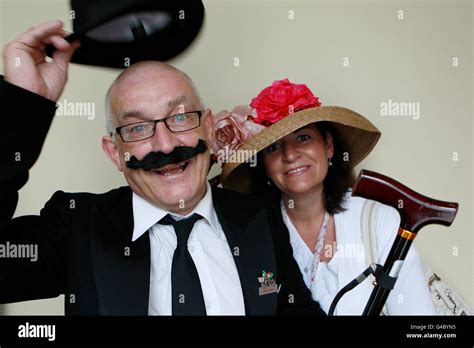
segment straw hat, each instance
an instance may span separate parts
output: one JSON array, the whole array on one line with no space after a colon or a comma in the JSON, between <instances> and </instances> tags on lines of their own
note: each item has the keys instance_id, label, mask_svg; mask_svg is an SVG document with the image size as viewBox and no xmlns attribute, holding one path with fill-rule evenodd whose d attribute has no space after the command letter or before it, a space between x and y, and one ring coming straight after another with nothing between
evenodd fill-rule
<instances>
[{"instance_id":1,"label":"straw hat","mask_svg":"<svg viewBox=\"0 0 474 348\"><path fill-rule=\"evenodd\" d=\"M349 109L336 106L314 106L303 109L284 116L257 133L250 135L236 150L240 153L234 161L224 163L222 167L221 180L223 187L242 192L250 192L252 185L252 178L248 165L243 165L250 162L252 156L264 149L276 141L305 126L316 122L329 121L336 130L337 136L348 146L350 159L353 166L361 162L373 149L381 135L380 131L365 117ZM283 88L299 88L300 94L302 86L308 90L303 92L306 105L320 105L318 100L305 85L295 85L286 80L275 81L271 86L263 90L258 97L252 100L251 106L255 106L257 115L250 121L262 124L268 123L264 116L259 113L261 107L265 112L269 112L268 105L275 107L273 102L263 106L258 98L268 98L268 89L274 87L271 93L279 94L278 83L286 84ZM314 99L308 103L308 91ZM267 96L261 94L266 90ZM299 102L292 100L293 105Z\"/></svg>"}]
</instances>

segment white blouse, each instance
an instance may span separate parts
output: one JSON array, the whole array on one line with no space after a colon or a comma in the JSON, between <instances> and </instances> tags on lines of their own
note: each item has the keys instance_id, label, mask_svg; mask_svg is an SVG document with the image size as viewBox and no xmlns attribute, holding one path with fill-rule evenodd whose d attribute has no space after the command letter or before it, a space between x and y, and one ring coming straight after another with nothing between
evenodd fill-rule
<instances>
[{"instance_id":1,"label":"white blouse","mask_svg":"<svg viewBox=\"0 0 474 348\"><path fill-rule=\"evenodd\" d=\"M336 251L329 262L320 262L315 277L315 290L312 294L314 300L319 302L323 310L327 313L332 302L338 291L365 270L368 266L365 260L365 249L362 241L361 224L362 209L366 199L358 197L352 197L349 190L345 196L342 206L346 211L334 215L336 242ZM405 260L394 288L391 292L386 303L389 315L436 315L435 310L428 287L423 274L421 259L412 244ZM384 205L377 210L376 221L376 231L379 259L385 261L398 231L400 220L399 214L394 208ZM283 219L288 229L294 257L298 264L307 287L311 290L311 282L313 253L303 241L289 217L282 199L281 208ZM372 275L340 299L335 311L335 315L361 315L373 289ZM327 249L323 249L323 255Z\"/></svg>"}]
</instances>

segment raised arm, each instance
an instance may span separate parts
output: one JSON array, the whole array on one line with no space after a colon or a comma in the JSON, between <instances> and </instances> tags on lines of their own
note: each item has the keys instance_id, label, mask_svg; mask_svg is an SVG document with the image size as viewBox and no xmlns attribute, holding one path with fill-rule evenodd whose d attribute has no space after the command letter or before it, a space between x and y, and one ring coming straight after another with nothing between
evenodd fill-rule
<instances>
[{"instance_id":1,"label":"raised arm","mask_svg":"<svg viewBox=\"0 0 474 348\"><path fill-rule=\"evenodd\" d=\"M78 44L70 44L63 39L64 33L61 29L62 25L59 20L42 24L29 30L5 46L3 53L5 76L0 79L0 104L3 110L1 124L0 147L3 151L0 160L0 303L13 302L30 299L57 296L61 292L63 284L64 254L63 256L64 232L68 223L67 203L64 194L58 193L46 205L39 216L24 216L13 218L18 200L18 191L27 183L29 170L38 158L56 109L55 105L63 90L67 79L67 67L72 53ZM53 61L47 62L43 49L49 42L58 49L53 57Z\"/></svg>"}]
</instances>

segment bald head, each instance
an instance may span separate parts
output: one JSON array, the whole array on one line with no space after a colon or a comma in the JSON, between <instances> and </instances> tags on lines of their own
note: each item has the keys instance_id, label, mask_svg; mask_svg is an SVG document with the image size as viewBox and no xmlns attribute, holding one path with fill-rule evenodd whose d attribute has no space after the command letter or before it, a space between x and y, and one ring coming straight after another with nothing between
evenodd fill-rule
<instances>
[{"instance_id":1,"label":"bald head","mask_svg":"<svg viewBox=\"0 0 474 348\"><path fill-rule=\"evenodd\" d=\"M188 85L191 90L197 97L200 103L200 109L204 109L205 106L195 85L189 76L180 70L166 63L157 61L144 61L132 65L123 71L113 82L109 88L105 100L105 119L106 131L110 135L117 126L117 121L114 108L114 99L119 96L129 87L142 81L153 79L158 84L162 78L169 78L181 80Z\"/></svg>"}]
</instances>

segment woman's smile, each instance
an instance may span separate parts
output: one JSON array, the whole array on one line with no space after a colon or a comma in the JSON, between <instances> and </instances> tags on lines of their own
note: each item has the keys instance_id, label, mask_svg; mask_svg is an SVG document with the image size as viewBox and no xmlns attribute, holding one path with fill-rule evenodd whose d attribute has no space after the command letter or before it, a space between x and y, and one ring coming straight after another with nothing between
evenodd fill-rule
<instances>
[{"instance_id":1,"label":"woman's smile","mask_svg":"<svg viewBox=\"0 0 474 348\"><path fill-rule=\"evenodd\" d=\"M303 166L293 167L293 168L289 170L284 173L286 176L291 177L300 176L304 174L310 167L309 165L305 165Z\"/></svg>"}]
</instances>

